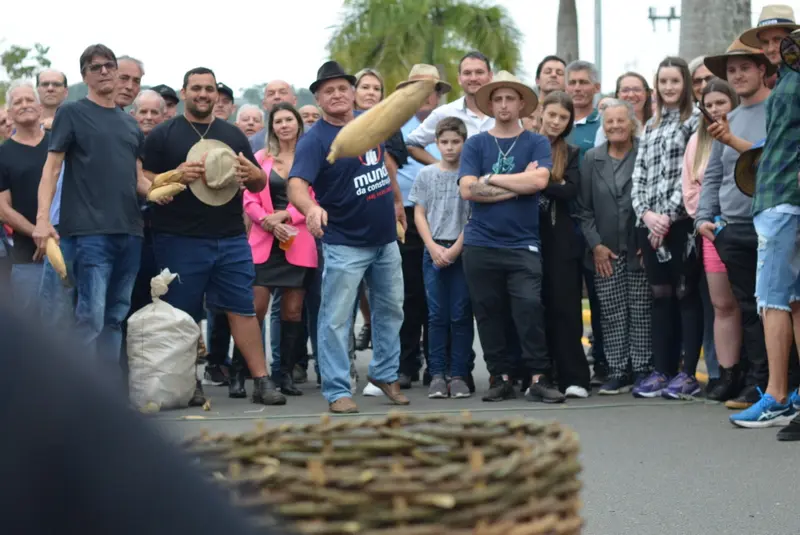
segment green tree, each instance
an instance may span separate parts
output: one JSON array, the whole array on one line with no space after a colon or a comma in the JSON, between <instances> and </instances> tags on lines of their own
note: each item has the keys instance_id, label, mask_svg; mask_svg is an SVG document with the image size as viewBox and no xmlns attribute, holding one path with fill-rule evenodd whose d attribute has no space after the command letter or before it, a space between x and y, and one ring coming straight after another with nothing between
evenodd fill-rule
<instances>
[{"instance_id":1,"label":"green tree","mask_svg":"<svg viewBox=\"0 0 800 535\"><path fill-rule=\"evenodd\" d=\"M0 63L4 71L4 80L0 80L0 105L4 105L7 90L11 80L31 78L40 70L50 67L51 63L47 56L49 48L37 43L32 48L13 45L7 48L0 56Z\"/></svg>"},{"instance_id":2,"label":"green tree","mask_svg":"<svg viewBox=\"0 0 800 535\"><path fill-rule=\"evenodd\" d=\"M415 63L436 65L454 87L448 97L452 100L460 95L457 79L458 61L469 50L478 50L490 57L494 70L506 69L520 77L521 57L519 46L522 40L522 34L503 6L485 6L482 2L465 0L345 0L341 22L336 26L328 47L331 57L352 73L366 67L376 68L385 79L387 93L392 91L397 83L406 79L409 71Z\"/></svg>"}]
</instances>

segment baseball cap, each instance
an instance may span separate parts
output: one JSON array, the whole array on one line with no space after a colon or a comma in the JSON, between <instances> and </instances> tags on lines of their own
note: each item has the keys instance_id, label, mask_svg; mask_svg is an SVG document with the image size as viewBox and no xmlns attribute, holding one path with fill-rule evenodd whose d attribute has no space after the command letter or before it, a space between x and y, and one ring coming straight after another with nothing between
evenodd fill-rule
<instances>
[{"instance_id":1,"label":"baseball cap","mask_svg":"<svg viewBox=\"0 0 800 535\"><path fill-rule=\"evenodd\" d=\"M218 81L217 86L217 90L218 92L227 96L231 99L232 102L235 102L234 95L232 89L226 85Z\"/></svg>"},{"instance_id":2,"label":"baseball cap","mask_svg":"<svg viewBox=\"0 0 800 535\"><path fill-rule=\"evenodd\" d=\"M166 100L172 101L177 104L179 100L178 96L174 89L164 84L162 84L149 88L158 93Z\"/></svg>"}]
</instances>

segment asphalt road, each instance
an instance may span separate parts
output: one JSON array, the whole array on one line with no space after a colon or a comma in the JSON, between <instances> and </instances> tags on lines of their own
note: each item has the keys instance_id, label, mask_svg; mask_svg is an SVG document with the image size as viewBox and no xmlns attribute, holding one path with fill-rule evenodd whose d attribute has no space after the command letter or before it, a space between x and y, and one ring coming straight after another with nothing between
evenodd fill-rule
<instances>
[{"instance_id":1,"label":"asphalt road","mask_svg":"<svg viewBox=\"0 0 800 535\"><path fill-rule=\"evenodd\" d=\"M776 429L758 430L735 429L727 420L728 412L722 405L699 402L671 402L663 400L636 400L629 395L573 400L555 407L518 400L494 404L482 403L479 395L463 400L430 400L421 384L408 391L412 404L405 409L416 413L471 410L477 418L500 418L514 415L563 422L579 432L581 438L583 463L585 535L630 535L680 533L696 535L800 535L800 503L796 489L800 471L800 443L779 443L775 438ZM315 386L313 372L309 383L302 385L305 396L290 399L285 407L265 407L227 398L226 387L205 387L212 404L211 410L190 409L161 413L151 418L170 440L193 435L205 429L215 432L236 433L251 429L259 420L278 423L316 420L328 407ZM363 415L381 415L393 409L384 398L365 398L359 394L356 398ZM476 378L480 395L489 379L479 354ZM365 378L370 352L360 353L361 376Z\"/></svg>"}]
</instances>

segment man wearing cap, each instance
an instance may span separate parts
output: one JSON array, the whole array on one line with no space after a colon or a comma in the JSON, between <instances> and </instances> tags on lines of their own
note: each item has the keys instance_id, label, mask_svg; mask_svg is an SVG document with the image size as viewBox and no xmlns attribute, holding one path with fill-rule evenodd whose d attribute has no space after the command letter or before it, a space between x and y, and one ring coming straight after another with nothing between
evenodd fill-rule
<instances>
[{"instance_id":1,"label":"man wearing cap","mask_svg":"<svg viewBox=\"0 0 800 535\"><path fill-rule=\"evenodd\" d=\"M180 276L180 284L173 284L164 300L186 312L199 322L204 315L204 303L212 311L226 313L235 343L240 350L254 379L253 402L280 406L286 402L267 374L263 340L255 314L252 289L254 273L251 251L245 235L240 184L255 192L263 190L267 177L258 165L243 133L236 126L213 116L213 109L218 101L217 82L212 70L198 66L185 74L181 95L185 103L184 115L157 126L146 139L144 154L144 169L150 177L176 168L183 171L181 181L189 187L178 194L168 204L152 206L153 249L159 269L167 268Z\"/></svg>"},{"instance_id":2,"label":"man wearing cap","mask_svg":"<svg viewBox=\"0 0 800 535\"><path fill-rule=\"evenodd\" d=\"M533 381L526 394L529 400L553 403L563 401L565 396L549 383L547 376L551 368L544 331L544 312L541 300L542 270L538 222L539 194L549 183L552 158L550 144L546 137L525 130L520 123L520 117L530 115L539 105L534 91L508 72L500 71L491 82L481 87L475 94L476 104L482 113L496 120L493 128L468 139L462 152L459 185L462 197L470 202L472 213L464 232L463 263L486 363L493 380L483 401L500 401L516 397L511 380L516 365L509 355L507 324L514 322L522 350L522 362Z\"/></svg>"},{"instance_id":3,"label":"man wearing cap","mask_svg":"<svg viewBox=\"0 0 800 535\"><path fill-rule=\"evenodd\" d=\"M305 215L308 229L317 237L321 237L324 264L318 325L318 358L322 379L322 391L332 413L353 413L358 411L351 394L349 346L353 321L353 309L362 279L366 280L373 317L373 359L369 369L369 381L381 390L394 404L407 405L410 401L401 393L397 379L400 350L399 332L403 319L403 279L398 245L392 183L384 161L383 143L355 158L339 158L332 165L325 160L334 139L344 126L354 120L355 78L346 73L336 61L328 61L321 66L311 87L324 116L299 141L289 181L289 202ZM309 195L309 185L313 186L315 200Z\"/></svg>"},{"instance_id":4,"label":"man wearing cap","mask_svg":"<svg viewBox=\"0 0 800 535\"><path fill-rule=\"evenodd\" d=\"M731 287L741 310L743 355L747 366L721 367L719 384L708 394L713 400L725 402L730 409L745 409L759 400L758 388L765 389L768 376L764 334L754 298L758 241L752 218L752 200L737 188L734 173L738 155L766 134L765 101L770 92L764 83L764 79L776 71L761 50L749 47L736 39L724 54L706 57L703 64L716 76L727 80L740 98L740 106L708 127L709 132L715 139L704 175L695 221L696 231L713 242L726 268ZM745 388L740 392L742 371L746 369ZM720 216L725 226L715 224L716 216Z\"/></svg>"},{"instance_id":5,"label":"man wearing cap","mask_svg":"<svg viewBox=\"0 0 800 535\"><path fill-rule=\"evenodd\" d=\"M418 376L420 365L420 338L423 328L427 331L427 308L422 269L422 260L424 244L416 228L414 221L413 203L409 201L409 194L416 178L423 165L411 157L397 172L397 180L401 193L406 215L407 227L404 243L399 245L402 260L404 287L404 321L400 331L401 347L399 381L402 388L410 388L413 377ZM395 89L400 89L418 80L432 79L437 80L436 89L401 129L402 134L405 139L428 117L437 106L439 99L451 89L450 84L440 80L438 69L431 65L419 64L413 66L406 81L400 82ZM441 157L435 143L430 143L424 150L437 160ZM425 346L424 353L427 357L428 352Z\"/></svg>"},{"instance_id":6,"label":"man wearing cap","mask_svg":"<svg viewBox=\"0 0 800 535\"><path fill-rule=\"evenodd\" d=\"M766 139L758 166L752 210L759 244L755 292L758 308L763 320L769 367L769 380L761 400L749 409L730 417L733 424L743 427L767 427L789 424L800 405L800 392L789 388L789 360L793 342L793 325L800 325L800 248L797 243L800 232L800 159L798 155L799 144L797 134L800 129L800 74L781 62L775 87L766 101ZM765 29L763 24L757 34L765 50L771 50L774 43L768 35L778 32L788 33L789 28ZM800 432L795 428L796 439L800 439ZM788 19L788 14L778 20Z\"/></svg>"},{"instance_id":7,"label":"man wearing cap","mask_svg":"<svg viewBox=\"0 0 800 535\"><path fill-rule=\"evenodd\" d=\"M165 102L164 121L168 120L175 116L177 111L177 107L179 100L177 93L171 87L161 84L150 88L150 89L160 94Z\"/></svg>"},{"instance_id":8,"label":"man wearing cap","mask_svg":"<svg viewBox=\"0 0 800 535\"><path fill-rule=\"evenodd\" d=\"M217 91L219 96L219 100L214 107L214 117L227 121L235 112L236 108L234 96L232 89L228 86L220 82L217 85Z\"/></svg>"}]
</instances>

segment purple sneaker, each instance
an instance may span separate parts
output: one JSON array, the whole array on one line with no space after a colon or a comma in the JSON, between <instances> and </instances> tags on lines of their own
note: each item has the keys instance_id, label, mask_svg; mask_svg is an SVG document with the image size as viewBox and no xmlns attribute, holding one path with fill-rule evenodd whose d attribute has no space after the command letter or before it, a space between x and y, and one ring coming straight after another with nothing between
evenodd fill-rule
<instances>
[{"instance_id":1,"label":"purple sneaker","mask_svg":"<svg viewBox=\"0 0 800 535\"><path fill-rule=\"evenodd\" d=\"M659 397L664 389L668 386L669 381L665 374L655 371L635 388L634 388L632 393L635 398L652 398Z\"/></svg>"},{"instance_id":2,"label":"purple sneaker","mask_svg":"<svg viewBox=\"0 0 800 535\"><path fill-rule=\"evenodd\" d=\"M698 394L700 394L702 390L699 383L694 377L690 376L684 372L681 372L672 379L667 387L661 393L662 397L666 399L677 400L694 400Z\"/></svg>"}]
</instances>

